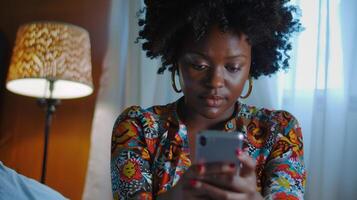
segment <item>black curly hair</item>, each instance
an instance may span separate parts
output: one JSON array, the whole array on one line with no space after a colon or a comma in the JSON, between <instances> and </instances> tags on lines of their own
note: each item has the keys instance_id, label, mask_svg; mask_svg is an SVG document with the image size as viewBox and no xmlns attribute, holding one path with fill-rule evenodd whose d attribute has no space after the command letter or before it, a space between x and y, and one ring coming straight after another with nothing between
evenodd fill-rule
<instances>
[{"instance_id":1,"label":"black curly hair","mask_svg":"<svg viewBox=\"0 0 357 200\"><path fill-rule=\"evenodd\" d=\"M250 74L252 77L257 78L262 75L269 75L274 73L280 69L287 69L289 65L288 61L290 57L287 53L292 48L289 39L292 33L301 31L301 25L298 19L293 17L297 12L297 7L288 4L289 0L145 0L145 8L140 12L146 17L139 19L138 25L143 28L139 31L138 41L142 41L142 48L146 53L149 58L154 58L161 57L162 64L158 71L159 74L163 73L167 68L171 71L175 62L177 61L181 46L187 37L188 32L197 41L204 37L212 25L218 25L222 32L231 31L246 34L252 47L252 60Z\"/></svg>"}]
</instances>

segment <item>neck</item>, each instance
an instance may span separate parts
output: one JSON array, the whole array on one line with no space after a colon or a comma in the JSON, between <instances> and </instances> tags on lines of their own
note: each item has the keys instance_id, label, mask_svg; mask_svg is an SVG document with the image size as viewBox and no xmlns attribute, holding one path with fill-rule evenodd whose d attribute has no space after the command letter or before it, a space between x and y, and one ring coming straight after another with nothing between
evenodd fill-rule
<instances>
[{"instance_id":1,"label":"neck","mask_svg":"<svg viewBox=\"0 0 357 200\"><path fill-rule=\"evenodd\" d=\"M188 130L193 130L193 132L197 132L199 131L211 129L216 130L222 130L225 122L231 118L234 113L235 109L235 105L231 106L226 112L218 117L213 119L207 118L203 116L199 113L195 112L195 110L191 108L187 107L184 101L180 101L178 105L178 113L181 119L185 124L187 126Z\"/></svg>"}]
</instances>

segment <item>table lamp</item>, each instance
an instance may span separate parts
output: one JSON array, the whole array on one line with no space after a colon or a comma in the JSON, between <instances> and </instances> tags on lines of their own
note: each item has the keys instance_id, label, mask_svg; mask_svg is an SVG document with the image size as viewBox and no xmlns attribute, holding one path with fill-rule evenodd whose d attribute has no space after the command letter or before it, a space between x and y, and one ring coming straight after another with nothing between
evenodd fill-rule
<instances>
[{"instance_id":1,"label":"table lamp","mask_svg":"<svg viewBox=\"0 0 357 200\"><path fill-rule=\"evenodd\" d=\"M88 32L82 28L68 23L50 22L35 22L22 25L18 30L8 73L6 84L6 88L10 91L17 94L38 98L42 105L46 106L46 114L44 136L44 147L42 167L41 182L45 184L48 142L52 115L60 99L67 99L83 97L91 94L93 90L91 71L90 41Z\"/></svg>"}]
</instances>

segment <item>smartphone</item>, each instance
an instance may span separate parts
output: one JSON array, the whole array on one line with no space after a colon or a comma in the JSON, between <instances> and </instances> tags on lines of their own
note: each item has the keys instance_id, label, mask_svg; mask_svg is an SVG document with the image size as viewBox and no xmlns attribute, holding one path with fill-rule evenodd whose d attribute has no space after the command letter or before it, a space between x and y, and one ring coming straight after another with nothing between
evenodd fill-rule
<instances>
[{"instance_id":1,"label":"smartphone","mask_svg":"<svg viewBox=\"0 0 357 200\"><path fill-rule=\"evenodd\" d=\"M239 167L239 160L237 159L236 150L242 148L243 142L244 137L242 133L238 132L226 132L220 131L209 130L200 132L196 136L195 163L210 163L219 162L230 163L234 163Z\"/></svg>"}]
</instances>

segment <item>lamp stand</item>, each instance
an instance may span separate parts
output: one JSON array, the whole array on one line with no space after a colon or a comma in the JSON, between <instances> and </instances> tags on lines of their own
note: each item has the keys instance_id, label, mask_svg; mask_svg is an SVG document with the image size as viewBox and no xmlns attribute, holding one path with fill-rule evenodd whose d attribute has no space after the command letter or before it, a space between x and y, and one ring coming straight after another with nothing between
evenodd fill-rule
<instances>
[{"instance_id":1,"label":"lamp stand","mask_svg":"<svg viewBox=\"0 0 357 200\"><path fill-rule=\"evenodd\" d=\"M42 106L46 107L46 113L44 135L44 148L43 155L42 168L41 179L41 183L45 183L46 174L47 158L47 154L48 144L50 129L52 118L53 113L55 112L56 108L60 101L57 99L53 99L52 97L54 86L54 84L55 80L48 80L49 82L49 89L50 93L49 98L45 98L41 99L38 100L40 106Z\"/></svg>"}]
</instances>

